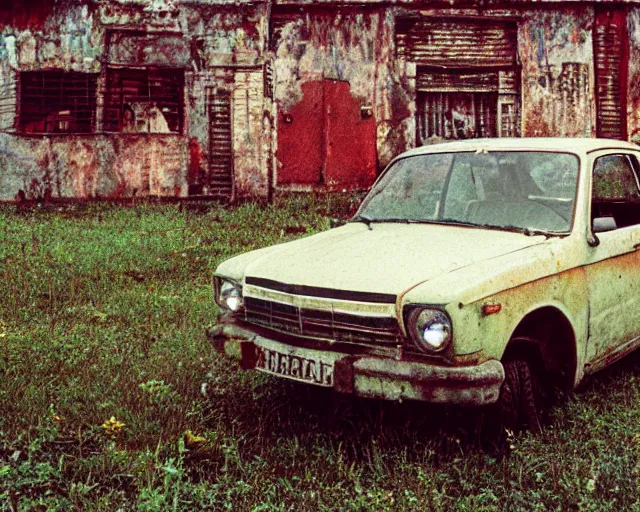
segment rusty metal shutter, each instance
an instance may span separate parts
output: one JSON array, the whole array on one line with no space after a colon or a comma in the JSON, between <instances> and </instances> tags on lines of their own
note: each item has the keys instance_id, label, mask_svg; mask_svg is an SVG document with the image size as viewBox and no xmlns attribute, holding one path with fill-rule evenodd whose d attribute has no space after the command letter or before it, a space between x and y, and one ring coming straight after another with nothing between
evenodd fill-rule
<instances>
[{"instance_id":1,"label":"rusty metal shutter","mask_svg":"<svg viewBox=\"0 0 640 512\"><path fill-rule=\"evenodd\" d=\"M427 92L498 92L503 95L517 95L519 90L518 83L518 70L482 71L451 70L444 72L424 67L418 67L416 78L416 87L418 91Z\"/></svg>"},{"instance_id":2,"label":"rusty metal shutter","mask_svg":"<svg viewBox=\"0 0 640 512\"><path fill-rule=\"evenodd\" d=\"M225 197L231 197L233 190L233 156L232 123L231 95L229 91L211 89L209 96L209 182L210 194Z\"/></svg>"},{"instance_id":3,"label":"rusty metal shutter","mask_svg":"<svg viewBox=\"0 0 640 512\"><path fill-rule=\"evenodd\" d=\"M517 56L517 24L510 22L499 22L487 20L472 20L429 19L417 16L399 17L396 24L396 42L398 55L420 65L425 65L460 68L497 67L506 67L515 65Z\"/></svg>"},{"instance_id":4,"label":"rusty metal shutter","mask_svg":"<svg viewBox=\"0 0 640 512\"><path fill-rule=\"evenodd\" d=\"M627 139L626 114L626 88L628 57L625 13L621 11L598 11L596 15L596 20L593 39L596 87L597 115L596 124L597 136L618 139Z\"/></svg>"},{"instance_id":5,"label":"rusty metal shutter","mask_svg":"<svg viewBox=\"0 0 640 512\"><path fill-rule=\"evenodd\" d=\"M429 92L497 92L499 83L497 72L465 73L466 72L456 73L429 72L428 70L418 69L417 74L417 90Z\"/></svg>"}]
</instances>

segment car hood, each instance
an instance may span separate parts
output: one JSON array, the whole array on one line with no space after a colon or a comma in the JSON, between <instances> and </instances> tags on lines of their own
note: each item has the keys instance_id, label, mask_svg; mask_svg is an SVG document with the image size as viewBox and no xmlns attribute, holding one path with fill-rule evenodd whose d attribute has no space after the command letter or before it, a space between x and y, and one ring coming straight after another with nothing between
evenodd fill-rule
<instances>
[{"instance_id":1,"label":"car hood","mask_svg":"<svg viewBox=\"0 0 640 512\"><path fill-rule=\"evenodd\" d=\"M380 223L372 224L370 229L362 223L351 223L342 227L282 245L262 253L244 268L245 277L261 278L288 284L352 291L391 294L397 295L421 283L461 268L545 242L544 237L504 231L432 224L414 224Z\"/></svg>"}]
</instances>

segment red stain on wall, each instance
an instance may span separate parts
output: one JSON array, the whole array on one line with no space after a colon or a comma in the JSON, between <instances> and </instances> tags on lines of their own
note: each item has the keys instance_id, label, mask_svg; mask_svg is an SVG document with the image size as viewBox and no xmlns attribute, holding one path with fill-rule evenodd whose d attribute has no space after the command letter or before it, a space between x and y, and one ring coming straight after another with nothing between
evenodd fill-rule
<instances>
[{"instance_id":1,"label":"red stain on wall","mask_svg":"<svg viewBox=\"0 0 640 512\"><path fill-rule=\"evenodd\" d=\"M195 136L189 139L189 144L188 148L189 152L188 169L187 180L190 194L201 194L203 189L204 179L204 168L202 164L203 158L203 152L198 140Z\"/></svg>"},{"instance_id":2,"label":"red stain on wall","mask_svg":"<svg viewBox=\"0 0 640 512\"><path fill-rule=\"evenodd\" d=\"M8 1L0 1L0 26L12 26L24 29L43 29L46 21L53 11L56 2L53 0L24 0L20 2Z\"/></svg>"}]
</instances>

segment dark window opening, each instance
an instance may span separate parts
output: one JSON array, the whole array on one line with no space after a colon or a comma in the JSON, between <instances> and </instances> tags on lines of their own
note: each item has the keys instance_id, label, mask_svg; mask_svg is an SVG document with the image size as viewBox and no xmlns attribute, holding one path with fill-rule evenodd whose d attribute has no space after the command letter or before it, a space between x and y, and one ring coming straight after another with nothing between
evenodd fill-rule
<instances>
[{"instance_id":1,"label":"dark window opening","mask_svg":"<svg viewBox=\"0 0 640 512\"><path fill-rule=\"evenodd\" d=\"M20 104L19 127L20 131L26 133L92 133L95 129L96 95L97 74L55 71L20 72Z\"/></svg>"},{"instance_id":2,"label":"dark window opening","mask_svg":"<svg viewBox=\"0 0 640 512\"><path fill-rule=\"evenodd\" d=\"M640 191L638 179L636 172L638 164L634 156L623 154L609 155L598 158L595 163L593 171L592 196L592 210L591 215L592 219L600 217L613 217L617 228L640 224Z\"/></svg>"},{"instance_id":3,"label":"dark window opening","mask_svg":"<svg viewBox=\"0 0 640 512\"><path fill-rule=\"evenodd\" d=\"M148 68L144 69L108 68L104 101L104 130L110 132L137 133L183 133L183 111L184 71L180 69L166 69Z\"/></svg>"}]
</instances>

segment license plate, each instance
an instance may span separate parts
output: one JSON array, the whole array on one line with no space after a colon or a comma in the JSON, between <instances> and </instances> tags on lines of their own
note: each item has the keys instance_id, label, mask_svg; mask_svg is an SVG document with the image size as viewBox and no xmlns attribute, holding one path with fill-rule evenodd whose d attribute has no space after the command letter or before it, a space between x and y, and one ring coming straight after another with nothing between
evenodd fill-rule
<instances>
[{"instance_id":1,"label":"license plate","mask_svg":"<svg viewBox=\"0 0 640 512\"><path fill-rule=\"evenodd\" d=\"M257 356L256 369L268 373L298 381L305 382L321 386L329 387L333 387L333 381L334 369L333 362L330 363L318 360L280 352L263 347L257 346L256 349L258 352Z\"/></svg>"}]
</instances>

